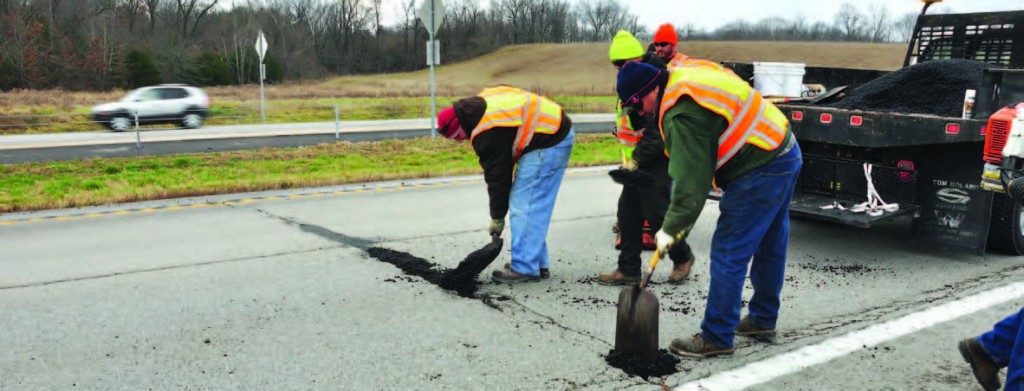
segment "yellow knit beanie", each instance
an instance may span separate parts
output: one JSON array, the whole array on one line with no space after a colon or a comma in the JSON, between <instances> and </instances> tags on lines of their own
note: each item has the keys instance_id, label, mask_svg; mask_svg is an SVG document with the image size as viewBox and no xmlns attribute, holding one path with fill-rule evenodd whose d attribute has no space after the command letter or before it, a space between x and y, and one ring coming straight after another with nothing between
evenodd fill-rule
<instances>
[{"instance_id":1,"label":"yellow knit beanie","mask_svg":"<svg viewBox=\"0 0 1024 391\"><path fill-rule=\"evenodd\" d=\"M645 52L642 45L632 34L625 30L619 30L615 36L609 49L609 57L611 61L622 60L628 60L638 58L643 56Z\"/></svg>"}]
</instances>

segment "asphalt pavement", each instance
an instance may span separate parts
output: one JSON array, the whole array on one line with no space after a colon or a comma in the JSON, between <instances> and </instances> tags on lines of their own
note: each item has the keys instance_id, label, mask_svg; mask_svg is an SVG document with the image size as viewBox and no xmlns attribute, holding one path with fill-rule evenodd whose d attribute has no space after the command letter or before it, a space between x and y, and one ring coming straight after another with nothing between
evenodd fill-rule
<instances>
[{"instance_id":1,"label":"asphalt pavement","mask_svg":"<svg viewBox=\"0 0 1024 391\"><path fill-rule=\"evenodd\" d=\"M510 259L507 247L484 276L478 298L461 298L367 255L363 248L372 245L402 251L449 269L487 241L487 195L479 176L193 198L79 209L0 214L0 389L656 389L718 383L713 389L797 390L980 390L956 350L956 340L982 331L1024 304L1020 294L992 290L1017 287L1024 275L1020 258L991 254L984 257L931 250L911 245L908 221L894 221L867 230L797 219L793 222L779 339L772 345L738 338L734 357L701 360L682 359L676 374L661 378L630 377L603 360L613 345L618 288L596 285L596 273L614 268L616 256L611 228L619 189L600 168L575 170L564 180L548 237L552 278L539 282L513 286L490 283L487 273ZM660 344L698 332L709 282L707 252L719 205L709 201L689 240L698 258L689 282L680 286L667 285L668 262L656 272L652 289L661 301ZM997 301L971 299L989 292L1000 293Z\"/></svg>"}]
</instances>

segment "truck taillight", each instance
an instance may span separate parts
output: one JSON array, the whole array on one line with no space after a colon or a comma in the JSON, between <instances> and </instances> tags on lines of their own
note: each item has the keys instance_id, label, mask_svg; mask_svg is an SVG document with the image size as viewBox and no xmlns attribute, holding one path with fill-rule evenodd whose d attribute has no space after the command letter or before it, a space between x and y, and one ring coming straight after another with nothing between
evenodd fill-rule
<instances>
[{"instance_id":1,"label":"truck taillight","mask_svg":"<svg viewBox=\"0 0 1024 391\"><path fill-rule=\"evenodd\" d=\"M794 121L802 121L804 117L804 113L803 112L798 110L794 110L793 112L792 110L791 116Z\"/></svg>"},{"instance_id":2,"label":"truck taillight","mask_svg":"<svg viewBox=\"0 0 1024 391\"><path fill-rule=\"evenodd\" d=\"M949 123L947 124L946 125L946 134L953 135L958 135L960 132L960 125L958 124L953 123Z\"/></svg>"},{"instance_id":3,"label":"truck taillight","mask_svg":"<svg viewBox=\"0 0 1024 391\"><path fill-rule=\"evenodd\" d=\"M830 113L822 113L820 116L820 122L824 124L829 124L831 123L833 119L833 115Z\"/></svg>"},{"instance_id":4,"label":"truck taillight","mask_svg":"<svg viewBox=\"0 0 1024 391\"><path fill-rule=\"evenodd\" d=\"M858 127L862 125L863 123L863 117L861 116L855 115L850 117L850 121L849 122L851 126Z\"/></svg>"},{"instance_id":5,"label":"truck taillight","mask_svg":"<svg viewBox=\"0 0 1024 391\"><path fill-rule=\"evenodd\" d=\"M1001 164L1003 159L1002 152L1008 138L1010 129L1010 124L1016 113L1016 108L1011 106L1001 109L991 116L986 126L985 143L983 158L985 162L992 163L997 165Z\"/></svg>"}]
</instances>

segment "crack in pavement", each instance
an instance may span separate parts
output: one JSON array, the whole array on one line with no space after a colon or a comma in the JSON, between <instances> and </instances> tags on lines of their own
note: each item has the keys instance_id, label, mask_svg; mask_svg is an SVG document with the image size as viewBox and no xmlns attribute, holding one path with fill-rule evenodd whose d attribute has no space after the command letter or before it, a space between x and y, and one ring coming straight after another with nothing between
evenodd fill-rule
<instances>
[{"instance_id":1,"label":"crack in pavement","mask_svg":"<svg viewBox=\"0 0 1024 391\"><path fill-rule=\"evenodd\" d=\"M377 241L351 236L336 232L321 226L312 224L305 223L274 214L260 208L252 208L266 216L282 221L291 226L296 226L304 232L312 234L328 240L336 242L365 251L374 245Z\"/></svg>"}]
</instances>

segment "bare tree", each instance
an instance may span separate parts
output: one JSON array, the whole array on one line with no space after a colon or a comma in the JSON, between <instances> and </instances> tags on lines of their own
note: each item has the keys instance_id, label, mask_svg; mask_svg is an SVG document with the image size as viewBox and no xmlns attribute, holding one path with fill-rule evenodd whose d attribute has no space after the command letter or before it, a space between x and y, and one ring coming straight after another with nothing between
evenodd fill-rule
<instances>
[{"instance_id":1,"label":"bare tree","mask_svg":"<svg viewBox=\"0 0 1024 391\"><path fill-rule=\"evenodd\" d=\"M918 16L916 13L908 13L898 18L897 18L892 21L892 33L894 41L905 42L910 42Z\"/></svg>"},{"instance_id":2,"label":"bare tree","mask_svg":"<svg viewBox=\"0 0 1024 391\"><path fill-rule=\"evenodd\" d=\"M149 28L150 32L154 31L156 26L156 22L158 17L158 13L161 6L161 0L143 0L148 18L149 22Z\"/></svg>"},{"instance_id":3,"label":"bare tree","mask_svg":"<svg viewBox=\"0 0 1024 391\"><path fill-rule=\"evenodd\" d=\"M855 6L850 3L843 3L840 8L835 17L835 24L843 33L847 41L853 41L859 39L862 35L864 28L863 24L864 20L864 16L859 12Z\"/></svg>"},{"instance_id":4,"label":"bare tree","mask_svg":"<svg viewBox=\"0 0 1024 391\"><path fill-rule=\"evenodd\" d=\"M873 42L883 42L888 40L891 30L890 15L887 7L882 4L870 5L867 22L867 28L869 29L870 39Z\"/></svg>"},{"instance_id":5,"label":"bare tree","mask_svg":"<svg viewBox=\"0 0 1024 391\"><path fill-rule=\"evenodd\" d=\"M178 22L180 26L181 38L185 40L196 36L196 32L199 26L201 21L220 0L176 0L176 7L175 9Z\"/></svg>"}]
</instances>

